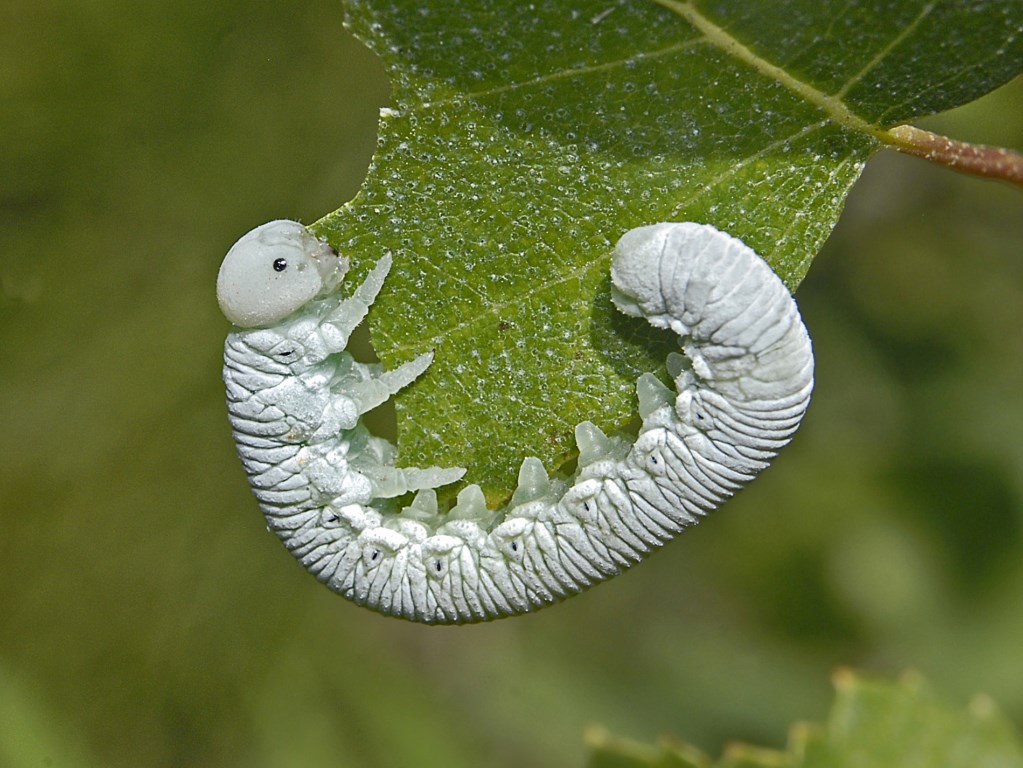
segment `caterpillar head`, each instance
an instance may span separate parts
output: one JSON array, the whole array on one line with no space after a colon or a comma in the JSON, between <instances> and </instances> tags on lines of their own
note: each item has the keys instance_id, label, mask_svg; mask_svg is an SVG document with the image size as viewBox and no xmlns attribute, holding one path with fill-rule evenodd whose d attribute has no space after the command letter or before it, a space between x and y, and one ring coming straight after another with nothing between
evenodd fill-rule
<instances>
[{"instance_id":1,"label":"caterpillar head","mask_svg":"<svg viewBox=\"0 0 1023 768\"><path fill-rule=\"evenodd\" d=\"M286 220L276 220L258 227L244 235L231 247L221 266L217 282L217 296L222 313L235 325L244 328L271 325L291 315L310 301L336 287L347 270L347 261L325 242L317 238L298 222Z\"/></svg>"}]
</instances>

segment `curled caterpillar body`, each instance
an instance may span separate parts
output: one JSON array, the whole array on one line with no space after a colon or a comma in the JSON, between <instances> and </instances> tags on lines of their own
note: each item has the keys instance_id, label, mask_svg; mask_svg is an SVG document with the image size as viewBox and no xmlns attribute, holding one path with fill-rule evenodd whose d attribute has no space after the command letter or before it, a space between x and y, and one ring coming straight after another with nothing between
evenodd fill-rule
<instances>
[{"instance_id":1,"label":"curled caterpillar body","mask_svg":"<svg viewBox=\"0 0 1023 768\"><path fill-rule=\"evenodd\" d=\"M221 306L237 327L226 338L224 371L230 419L238 451L268 525L302 564L334 592L382 613L426 623L467 623L518 614L546 606L624 570L720 504L767 466L799 426L813 387L813 357L809 338L791 295L769 266L745 244L709 225L664 222L628 231L618 242L612 260L612 300L621 311L677 333L683 353L668 356L675 392L647 373L636 382L642 427L635 441L607 436L588 421L577 426L578 468L570 479L550 478L538 459L527 458L520 469L517 489L504 509L488 511L478 485L464 488L449 513L439 514L434 489L462 478L462 468L397 468L393 445L365 430L359 417L413 381L430 365L432 354L422 355L392 371L355 361L345 350L350 334L363 319L390 269L389 255L380 261L363 284L344 299L334 291L347 269L346 261L294 221L266 223L241 239L226 256L217 287ZM398 510L391 499L418 490L411 505Z\"/></svg>"}]
</instances>

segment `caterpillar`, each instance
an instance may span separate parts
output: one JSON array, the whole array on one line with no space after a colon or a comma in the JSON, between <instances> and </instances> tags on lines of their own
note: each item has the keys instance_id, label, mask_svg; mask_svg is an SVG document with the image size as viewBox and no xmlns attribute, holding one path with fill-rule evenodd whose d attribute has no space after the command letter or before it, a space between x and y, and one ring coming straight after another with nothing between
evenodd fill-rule
<instances>
[{"instance_id":1,"label":"caterpillar","mask_svg":"<svg viewBox=\"0 0 1023 768\"><path fill-rule=\"evenodd\" d=\"M578 466L571 478L550 477L537 457L523 460L516 489L504 509L488 510L479 485L465 486L450 512L439 512L435 489L464 477L464 468L398 468L393 444L368 432L359 417L417 379L431 364L433 353L425 353L392 370L355 361L346 349L351 332L362 322L392 267L389 253L347 297L339 292L349 261L297 222L277 220L244 234L226 255L217 280L218 303L234 327L226 339L224 370L229 417L238 453L268 526L307 570L336 593L383 614L431 624L470 623L523 613L551 604L621 572L714 509L765 468L798 427L814 386L811 342L792 296L768 265L744 242L703 223L660 223L628 230L615 245L611 263L612 299L618 310L678 334L682 354L671 353L666 361L674 392L648 372L636 384L641 425L636 439L606 435L589 421L577 425ZM395 498L416 491L411 503L399 509Z\"/></svg>"}]
</instances>

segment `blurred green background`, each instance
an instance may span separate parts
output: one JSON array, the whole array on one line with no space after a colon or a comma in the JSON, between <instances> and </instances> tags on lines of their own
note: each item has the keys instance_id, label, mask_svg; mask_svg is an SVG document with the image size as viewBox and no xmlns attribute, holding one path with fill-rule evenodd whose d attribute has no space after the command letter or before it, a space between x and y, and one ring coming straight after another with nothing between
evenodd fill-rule
<instances>
[{"instance_id":1,"label":"blurred green background","mask_svg":"<svg viewBox=\"0 0 1023 768\"><path fill-rule=\"evenodd\" d=\"M389 100L386 79L374 58L342 30L340 3L7 1L0 11L0 624L0 766L563 766L583 763L582 731L593 723L641 740L674 733L714 753L733 738L780 746L791 720L824 718L833 668L844 665L890 674L915 666L959 701L978 690L992 694L1018 724L1023 711L1023 192L887 153L872 160L837 229L797 294L818 353L818 387L804 427L773 468L724 510L627 574L551 610L488 625L433 629L386 619L351 605L316 585L265 530L232 449L220 380L221 343L228 326L215 305L214 282L221 256L240 233L272 217L314 220L354 196L372 154L377 109ZM1023 83L1017 81L975 104L924 124L957 137L1023 148Z\"/></svg>"}]
</instances>

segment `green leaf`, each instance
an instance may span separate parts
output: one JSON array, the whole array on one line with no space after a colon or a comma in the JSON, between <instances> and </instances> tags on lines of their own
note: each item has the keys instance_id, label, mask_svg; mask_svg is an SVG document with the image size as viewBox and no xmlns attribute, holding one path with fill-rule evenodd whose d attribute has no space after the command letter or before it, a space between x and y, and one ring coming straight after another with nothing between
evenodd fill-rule
<instances>
[{"instance_id":1,"label":"green leaf","mask_svg":"<svg viewBox=\"0 0 1023 768\"><path fill-rule=\"evenodd\" d=\"M639 742L612 736L602 729L592 728L586 735L586 742L590 749L589 768L710 768L710 762L708 758L693 747L664 740L655 745L647 745Z\"/></svg>"},{"instance_id":2,"label":"green leaf","mask_svg":"<svg viewBox=\"0 0 1023 768\"><path fill-rule=\"evenodd\" d=\"M785 752L740 745L731 745L720 762L713 763L690 746L664 741L654 747L593 731L587 738L591 751L589 768L660 768L664 766L739 768L908 768L1023 768L1023 746L1012 726L987 697L977 697L964 712L953 708L939 698L917 674L907 674L897 683L866 678L844 671L835 675L836 697L827 726L797 725L791 732L789 746Z\"/></svg>"},{"instance_id":3,"label":"green leaf","mask_svg":"<svg viewBox=\"0 0 1023 768\"><path fill-rule=\"evenodd\" d=\"M794 289L841 212L846 193L892 124L972 100L1018 73L1023 56L1023 5L1017 2L821 2L817 0L705 3L588 0L529 4L500 0L453 4L440 0L351 0L347 25L383 59L393 82L393 106L381 113L378 151L358 198L313 226L355 262L354 281L388 250L396 264L370 317L373 348L390 367L432 348L437 356L427 375L397 398L401 464L468 466L467 481L481 483L491 505L509 496L521 459L537 455L551 471L574 457L573 428L587 418L609 432L626 429L635 412L634 381L643 370L659 372L674 342L615 312L609 300L608 264L614 242L629 228L656 221L691 220L711 223L754 246Z\"/></svg>"}]
</instances>

